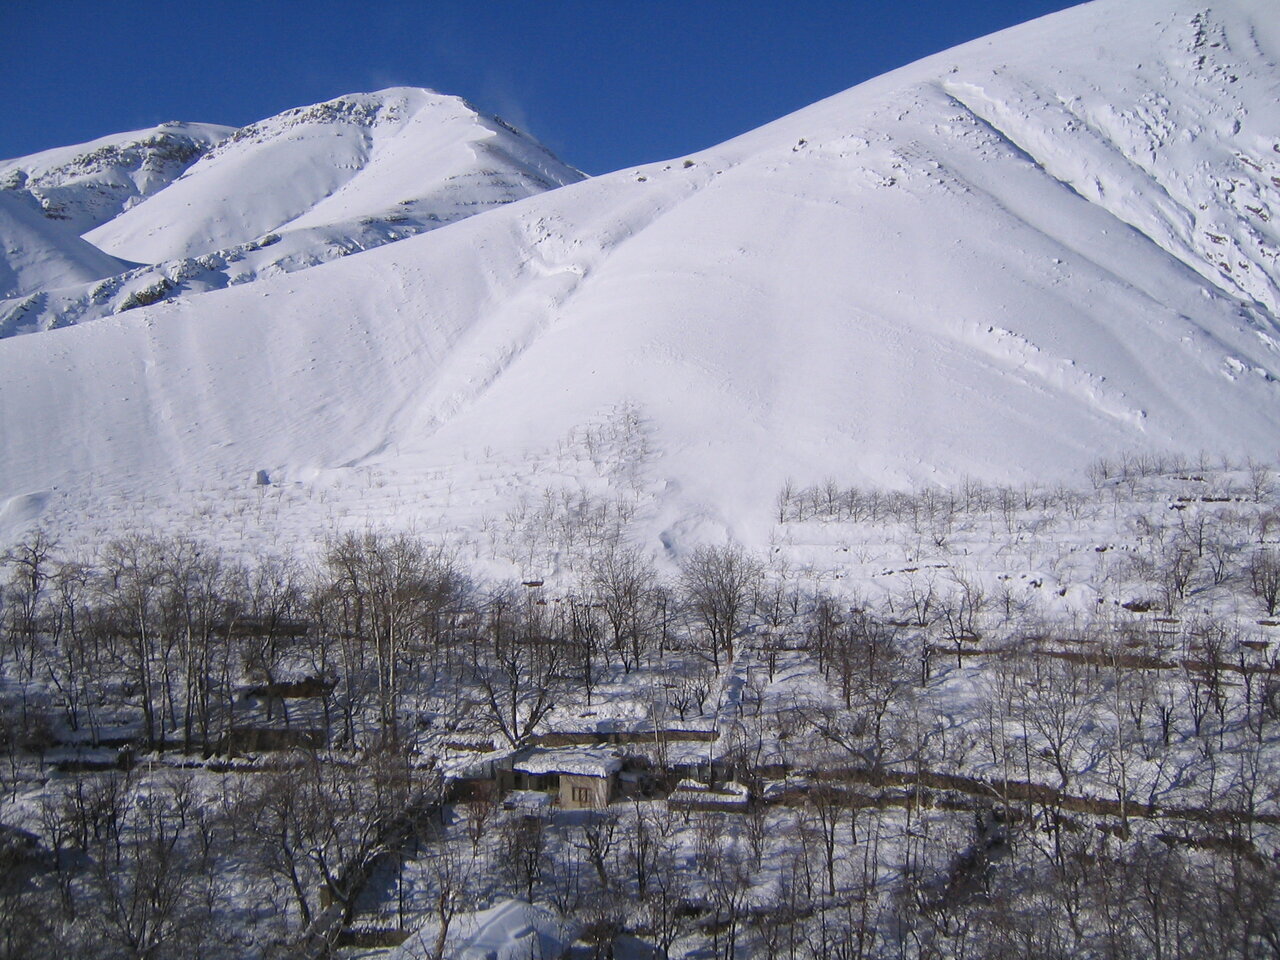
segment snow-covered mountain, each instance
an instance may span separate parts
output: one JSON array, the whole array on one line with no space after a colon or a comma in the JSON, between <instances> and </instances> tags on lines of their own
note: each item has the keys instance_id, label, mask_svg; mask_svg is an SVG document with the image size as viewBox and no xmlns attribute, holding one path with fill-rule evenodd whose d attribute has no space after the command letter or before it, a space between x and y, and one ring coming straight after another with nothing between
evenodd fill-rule
<instances>
[{"instance_id":1,"label":"snow-covered mountain","mask_svg":"<svg viewBox=\"0 0 1280 960\"><path fill-rule=\"evenodd\" d=\"M108 136L87 143L52 149L25 157L0 162L0 191L21 197L46 218L64 223L70 231L78 235L107 221L170 184L214 145L235 132L235 128L216 125L172 122L149 129Z\"/></svg>"},{"instance_id":2,"label":"snow-covered mountain","mask_svg":"<svg viewBox=\"0 0 1280 960\"><path fill-rule=\"evenodd\" d=\"M701 154L578 183L312 270L144 308L76 328L0 342L0 499L11 498L7 522L86 513L97 505L227 486L250 502L256 471L308 491L344 489L341 478L374 467L411 493L394 506L397 522L478 523L476 502L487 499L492 514L554 483L621 486L619 444L565 444L620 416L628 422L626 485L644 501L635 522L669 546L721 532L763 542L782 481L913 482L1067 477L1104 452L1151 449L1274 457L1280 429L1280 27L1269 0L1099 0L934 56L836 96ZM257 143L249 136L211 153L175 184L90 236L112 254L128 258L182 255L192 243L243 241L252 231L340 223L359 177L311 191L306 209L283 197L264 220L221 226L203 207L189 224L161 210L203 174L250 163Z\"/></svg>"},{"instance_id":3,"label":"snow-covered mountain","mask_svg":"<svg viewBox=\"0 0 1280 960\"><path fill-rule=\"evenodd\" d=\"M233 128L208 125L172 123L0 162L0 333L1 338L23 323L19 315L38 316L46 306L45 292L68 286L91 286L93 282L128 270L136 265L110 255L79 237L83 232L105 222L172 182L210 147L233 132Z\"/></svg>"},{"instance_id":4,"label":"snow-covered mountain","mask_svg":"<svg viewBox=\"0 0 1280 960\"><path fill-rule=\"evenodd\" d=\"M93 320L142 305L302 269L422 232L581 178L583 174L561 163L541 145L498 119L480 114L462 99L415 88L396 88L369 94L356 94L292 110L241 129L172 125L207 132L206 142L170 152L194 161L162 184L154 172L130 202L109 210L89 203L108 191L99 184L73 194L62 180L40 195L47 216L63 216L85 225L89 207L99 214L84 236L97 250L118 257L115 268L86 277L68 272L60 282L45 283L39 297L0 293L0 336ZM125 162L83 159L124 156L118 143L70 148L0 165L0 179L12 168L14 184L54 183L54 173L92 167L120 181ZM145 143L176 141L176 135L159 128ZM138 170L169 169L149 154ZM122 138L131 145L140 135Z\"/></svg>"},{"instance_id":5,"label":"snow-covered mountain","mask_svg":"<svg viewBox=\"0 0 1280 960\"><path fill-rule=\"evenodd\" d=\"M96 280L121 272L130 265L103 252L58 223L44 218L21 199L7 191L0 191L0 298L22 297L51 286Z\"/></svg>"},{"instance_id":6,"label":"snow-covered mountain","mask_svg":"<svg viewBox=\"0 0 1280 960\"><path fill-rule=\"evenodd\" d=\"M196 256L251 241L266 235L337 227L339 236L365 218L394 223L448 222L493 205L518 199L582 178L534 141L493 119L482 116L461 99L415 88L394 88L377 93L353 95L289 111L239 130L203 157L172 187L89 233L86 238L108 253L138 262L152 263Z\"/></svg>"}]
</instances>

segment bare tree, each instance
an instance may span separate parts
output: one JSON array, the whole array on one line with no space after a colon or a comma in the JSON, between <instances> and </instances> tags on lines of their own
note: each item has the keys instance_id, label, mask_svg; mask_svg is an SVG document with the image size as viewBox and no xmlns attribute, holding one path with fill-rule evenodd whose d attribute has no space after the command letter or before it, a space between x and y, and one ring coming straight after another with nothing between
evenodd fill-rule
<instances>
[{"instance_id":1,"label":"bare tree","mask_svg":"<svg viewBox=\"0 0 1280 960\"><path fill-rule=\"evenodd\" d=\"M487 717L511 746L521 744L529 738L542 720L554 707L566 687L561 669L566 645L562 636L557 636L543 607L528 599L519 604L510 602L510 591L499 591L491 601L487 629L492 643L482 650L477 644L477 658L473 668L483 704L487 707Z\"/></svg>"},{"instance_id":2,"label":"bare tree","mask_svg":"<svg viewBox=\"0 0 1280 960\"><path fill-rule=\"evenodd\" d=\"M367 646L373 658L375 694L382 733L393 741L400 737L400 700L404 685L402 674L411 651L429 652L439 636L441 620L461 593L464 585L441 550L434 550L407 534L385 535L368 531L361 535L347 534L330 543L324 562L330 579L326 590L338 627L349 641Z\"/></svg>"},{"instance_id":3,"label":"bare tree","mask_svg":"<svg viewBox=\"0 0 1280 960\"><path fill-rule=\"evenodd\" d=\"M0 569L8 568L10 581L0 589L0 629L4 633L5 647L0 649L0 664L6 652L11 652L26 679L32 679L39 642L39 627L48 585L56 566L53 555L57 548L56 542L42 530L37 530L0 556Z\"/></svg>"},{"instance_id":4,"label":"bare tree","mask_svg":"<svg viewBox=\"0 0 1280 960\"><path fill-rule=\"evenodd\" d=\"M164 543L158 539L135 534L110 542L103 553L102 603L107 646L118 658L130 691L137 700L142 713L146 744L163 748L167 725L172 719L171 697L172 639L161 630L164 568Z\"/></svg>"},{"instance_id":5,"label":"bare tree","mask_svg":"<svg viewBox=\"0 0 1280 960\"><path fill-rule=\"evenodd\" d=\"M1266 548L1255 551L1249 561L1247 571L1253 594L1262 604L1268 616L1274 616L1280 605L1280 557L1274 549Z\"/></svg>"},{"instance_id":6,"label":"bare tree","mask_svg":"<svg viewBox=\"0 0 1280 960\"><path fill-rule=\"evenodd\" d=\"M650 627L650 592L656 580L656 572L651 562L637 549L614 543L595 559L589 581L592 595L602 610L609 627L611 647L619 657L625 672L629 672L640 663L648 642Z\"/></svg>"},{"instance_id":7,"label":"bare tree","mask_svg":"<svg viewBox=\"0 0 1280 960\"><path fill-rule=\"evenodd\" d=\"M430 960L444 960L449 931L454 917L467 904L471 874L476 865L475 858L467 859L443 841L432 845L424 860L431 883L431 901L433 917L438 928L432 946Z\"/></svg>"},{"instance_id":8,"label":"bare tree","mask_svg":"<svg viewBox=\"0 0 1280 960\"><path fill-rule=\"evenodd\" d=\"M183 749L189 753L197 743L207 754L212 748L213 708L223 700L211 685L219 678L231 682L225 671L216 671L215 665L226 659L220 655L228 645L228 630L238 614L230 605L230 585L233 575L216 551L189 539L180 537L167 540L160 564L162 631L175 639L182 692L180 711L183 733Z\"/></svg>"},{"instance_id":9,"label":"bare tree","mask_svg":"<svg viewBox=\"0 0 1280 960\"><path fill-rule=\"evenodd\" d=\"M689 610L708 637L714 666L719 670L721 653L727 663L732 664L734 657L734 641L750 610L761 581L763 571L760 564L736 544L721 547L705 546L697 548L681 565L680 583Z\"/></svg>"},{"instance_id":10,"label":"bare tree","mask_svg":"<svg viewBox=\"0 0 1280 960\"><path fill-rule=\"evenodd\" d=\"M214 843L200 841L192 795L175 784L149 782L144 788L124 775L110 774L90 784L89 804L78 808L92 819L75 833L85 842L82 851L87 859L82 884L77 886L78 941L83 945L100 943L117 955L142 960L182 954L200 956L202 944L210 942L217 891L203 890L217 872L212 860Z\"/></svg>"}]
</instances>

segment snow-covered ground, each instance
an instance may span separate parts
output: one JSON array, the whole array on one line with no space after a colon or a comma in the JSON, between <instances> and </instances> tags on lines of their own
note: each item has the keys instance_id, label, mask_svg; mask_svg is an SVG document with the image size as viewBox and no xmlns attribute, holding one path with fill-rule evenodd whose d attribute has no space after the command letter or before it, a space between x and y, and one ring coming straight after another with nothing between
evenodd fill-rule
<instances>
[{"instance_id":1,"label":"snow-covered ground","mask_svg":"<svg viewBox=\"0 0 1280 960\"><path fill-rule=\"evenodd\" d=\"M9 530L60 502L77 518L111 516L113 504L169 499L185 509L216 488L219 511L252 512L265 495L251 481L263 469L295 499L369 516L368 477L422 493L372 519L471 530L479 514L503 515L544 496L546 456L623 407L632 411L647 442L636 473L651 502L637 533L655 550L726 536L763 546L774 496L788 476L804 486L831 476L862 483L1053 480L1077 475L1094 456L1129 449L1270 456L1280 422L1280 333L1276 321L1277 36L1267 3L1114 2L1102 0L948 51L846 92L704 153L571 185L317 268L137 309L99 322L0 343L0 493ZM343 184L316 183L306 213L286 195L264 203L261 223L209 209L178 228L158 212L203 181L275 149L276 138L231 140L201 159L178 181L91 234L120 256L180 256L194 240L232 243L258 230L336 222L403 174L397 143L415 126L406 107L373 140L359 173ZM365 140L336 136L348 121L320 124L303 111L288 122L364 159Z\"/></svg>"}]
</instances>

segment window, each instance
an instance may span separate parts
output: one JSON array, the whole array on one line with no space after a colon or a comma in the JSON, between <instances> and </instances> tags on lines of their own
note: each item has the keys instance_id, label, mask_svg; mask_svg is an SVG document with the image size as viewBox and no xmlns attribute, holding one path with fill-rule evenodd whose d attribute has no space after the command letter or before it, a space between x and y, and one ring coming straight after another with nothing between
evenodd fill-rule
<instances>
[{"instance_id":1,"label":"window","mask_svg":"<svg viewBox=\"0 0 1280 960\"><path fill-rule=\"evenodd\" d=\"M571 795L574 803L590 804L592 801L592 792L589 787L581 786L573 786L571 789Z\"/></svg>"}]
</instances>

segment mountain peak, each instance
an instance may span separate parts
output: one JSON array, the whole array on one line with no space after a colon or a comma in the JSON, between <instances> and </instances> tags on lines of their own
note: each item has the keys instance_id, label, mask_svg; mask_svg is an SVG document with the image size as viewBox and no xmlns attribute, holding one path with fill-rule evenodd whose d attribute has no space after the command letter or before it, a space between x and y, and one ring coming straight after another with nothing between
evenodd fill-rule
<instances>
[{"instance_id":1,"label":"mountain peak","mask_svg":"<svg viewBox=\"0 0 1280 960\"><path fill-rule=\"evenodd\" d=\"M371 93L356 93L289 110L244 127L223 140L167 190L86 235L87 239L112 255L145 264L194 257L293 229L312 228L369 216L396 215L403 223L418 208L438 223L456 219L461 210L439 192L449 186L488 177L491 200L469 195L464 201L471 206L530 194L582 178L581 174L560 163L532 139L513 135L508 128L484 120L465 100L419 88L397 87ZM480 150L496 138L504 142L501 163L493 164L494 150Z\"/></svg>"},{"instance_id":2,"label":"mountain peak","mask_svg":"<svg viewBox=\"0 0 1280 960\"><path fill-rule=\"evenodd\" d=\"M532 139L500 120L483 115L463 99L415 87L394 87L368 93L355 93L289 110L237 130L176 123L8 163L7 192L50 220L22 245L42 253L10 256L13 275L0 298L0 337L87 321L153 302L253 281L257 277L303 269L411 236L582 178ZM105 173L73 194L82 208L103 194L97 189L106 175L120 176L136 192L103 213L105 220L79 239L83 224L67 223L65 195L52 196L47 185L63 186L104 167ZM199 157L182 168L167 168L157 158L198 153ZM190 146L193 131L204 136L199 151ZM130 167L120 156L147 152ZM35 301L25 296L34 286L44 290ZM146 180L168 170L167 180ZM25 280L16 276L20 260Z\"/></svg>"}]
</instances>

